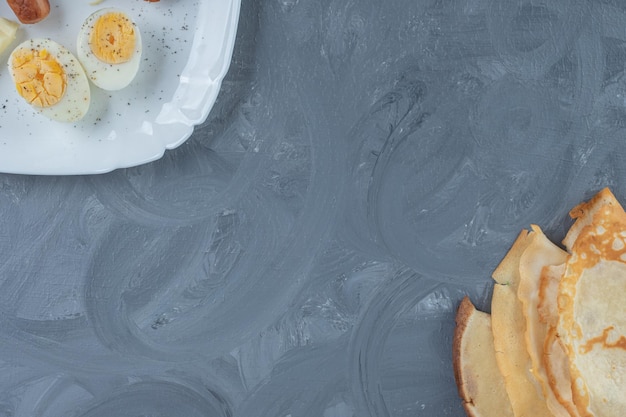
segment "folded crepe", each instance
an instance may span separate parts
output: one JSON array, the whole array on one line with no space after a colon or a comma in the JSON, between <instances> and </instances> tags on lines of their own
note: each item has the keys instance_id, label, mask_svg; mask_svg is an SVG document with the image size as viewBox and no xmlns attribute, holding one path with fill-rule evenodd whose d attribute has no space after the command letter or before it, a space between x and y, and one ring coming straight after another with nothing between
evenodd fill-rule
<instances>
[{"instance_id":1,"label":"folded crepe","mask_svg":"<svg viewBox=\"0 0 626 417\"><path fill-rule=\"evenodd\" d=\"M581 416L608 417L622 417L626 411L626 212L608 189L604 189L591 200L574 208L570 214L577 220L563 242L571 252L558 291L558 312L557 335L565 349L569 365L573 403Z\"/></svg>"},{"instance_id":2,"label":"folded crepe","mask_svg":"<svg viewBox=\"0 0 626 417\"><path fill-rule=\"evenodd\" d=\"M622 417L626 408L626 213L609 189L604 189L590 200L573 208L569 214L575 221L563 241L566 251L553 244L536 224L521 232L510 250L493 274L495 282L490 316L477 311L468 299L463 300L458 311L454 347L454 366L460 393L469 416L562 417ZM504 402L499 396L498 391L503 392Z\"/></svg>"},{"instance_id":3,"label":"folded crepe","mask_svg":"<svg viewBox=\"0 0 626 417\"><path fill-rule=\"evenodd\" d=\"M453 366L457 383L465 410L470 417L514 417L505 389L502 375L497 367L491 327L491 319L489 314L477 310L467 296L461 302L456 317L456 325L453 346Z\"/></svg>"}]
</instances>

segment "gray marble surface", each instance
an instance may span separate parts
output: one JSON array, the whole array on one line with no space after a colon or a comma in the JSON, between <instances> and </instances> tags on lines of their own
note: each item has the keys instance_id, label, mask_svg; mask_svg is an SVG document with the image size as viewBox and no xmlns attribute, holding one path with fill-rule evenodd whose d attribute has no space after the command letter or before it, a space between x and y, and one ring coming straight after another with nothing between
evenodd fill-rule
<instances>
[{"instance_id":1,"label":"gray marble surface","mask_svg":"<svg viewBox=\"0 0 626 417\"><path fill-rule=\"evenodd\" d=\"M237 42L230 70L213 111L188 142L155 163L99 176L77 177L0 176L0 416L240 416L245 417L464 416L452 374L450 345L457 302L467 293L479 307L488 310L492 284L490 275L521 229L536 222L556 242L564 236L571 207L607 185L626 202L626 3L621 1L427 0L243 0Z\"/></svg>"}]
</instances>

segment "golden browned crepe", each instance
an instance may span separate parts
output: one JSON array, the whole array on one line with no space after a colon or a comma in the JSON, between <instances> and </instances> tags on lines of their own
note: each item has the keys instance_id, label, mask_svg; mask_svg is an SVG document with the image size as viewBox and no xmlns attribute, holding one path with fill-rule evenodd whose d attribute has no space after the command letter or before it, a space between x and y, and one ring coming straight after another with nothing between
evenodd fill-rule
<instances>
[{"instance_id":1,"label":"golden browned crepe","mask_svg":"<svg viewBox=\"0 0 626 417\"><path fill-rule=\"evenodd\" d=\"M517 292L518 298L522 304L522 312L526 321L525 340L526 346L531 362L531 367L530 371L534 379L540 385L548 410L556 417L570 417L570 413L560 402L549 383L547 370L544 364L544 347L549 327L539 308L540 300L540 294L544 296L550 295L549 286L541 292L541 286L554 281L559 282L563 269L562 265L567 261L568 254L550 241L537 225L533 225L531 234L532 240L522 253L519 264L520 276L520 281ZM559 286L554 286L554 304L556 304L556 290Z\"/></svg>"},{"instance_id":2,"label":"golden browned crepe","mask_svg":"<svg viewBox=\"0 0 626 417\"><path fill-rule=\"evenodd\" d=\"M495 353L491 328L490 316L475 309L469 298L465 297L462 301L457 312L456 320L457 326L455 332L453 346L453 364L455 376L464 407L468 415L472 417L513 417L513 415L504 386L504 381L495 361Z\"/></svg>"},{"instance_id":3,"label":"golden browned crepe","mask_svg":"<svg viewBox=\"0 0 626 417\"><path fill-rule=\"evenodd\" d=\"M494 289L491 308L492 320L492 327L497 364L504 378L506 389L515 417L553 417L548 408L541 387L531 372L532 364L525 340L526 324L522 303L518 298L517 293L520 281L520 260L524 252L532 243L535 237L534 233L523 230L504 259L493 273L493 277L496 282Z\"/></svg>"},{"instance_id":4,"label":"golden browned crepe","mask_svg":"<svg viewBox=\"0 0 626 417\"><path fill-rule=\"evenodd\" d=\"M538 309L540 320L546 327L541 361L547 380L547 405L556 417L561 415L579 417L578 411L573 403L571 388L571 380L569 370L569 362L563 346L557 335L556 328L558 320L558 314L557 301L559 284L565 270L565 263L557 266L549 266L545 268L540 281Z\"/></svg>"},{"instance_id":5,"label":"golden browned crepe","mask_svg":"<svg viewBox=\"0 0 626 417\"><path fill-rule=\"evenodd\" d=\"M581 416L612 417L623 417L626 407L626 213L609 190L605 189L589 202L578 206L571 213L577 220L567 238L572 251L559 287L558 304L559 317L557 332L567 355L572 382L572 392L573 402Z\"/></svg>"},{"instance_id":6,"label":"golden browned crepe","mask_svg":"<svg viewBox=\"0 0 626 417\"><path fill-rule=\"evenodd\" d=\"M494 285L491 316L476 311L468 298L463 301L457 315L457 327L454 344L454 366L459 390L469 416L485 415L527 417L622 417L626 411L626 213L609 189L603 189L589 201L579 204L569 214L575 221L563 241L567 252L550 242L537 225L522 231L503 260L493 273ZM505 404L493 402L496 395L494 390L504 391ZM493 406L486 407L483 399L490 396ZM487 346L491 337L493 347L479 349L475 346ZM492 392L485 385L486 380L493 381Z\"/></svg>"}]
</instances>

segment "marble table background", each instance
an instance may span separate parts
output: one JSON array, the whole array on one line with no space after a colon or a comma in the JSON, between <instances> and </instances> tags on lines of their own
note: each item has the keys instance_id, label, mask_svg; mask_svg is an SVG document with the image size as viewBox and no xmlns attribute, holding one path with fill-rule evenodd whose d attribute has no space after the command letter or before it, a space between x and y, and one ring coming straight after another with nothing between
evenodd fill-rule
<instances>
[{"instance_id":1,"label":"marble table background","mask_svg":"<svg viewBox=\"0 0 626 417\"><path fill-rule=\"evenodd\" d=\"M237 42L230 70L213 111L188 142L155 163L98 176L74 177L0 176L0 416L186 416L298 417L303 416L463 416L452 373L450 348L456 305L468 293L477 306L488 311L492 285L490 274L522 228L536 222L556 243L565 235L568 209L607 185L626 202L626 1L430 0L243 0Z\"/></svg>"}]
</instances>

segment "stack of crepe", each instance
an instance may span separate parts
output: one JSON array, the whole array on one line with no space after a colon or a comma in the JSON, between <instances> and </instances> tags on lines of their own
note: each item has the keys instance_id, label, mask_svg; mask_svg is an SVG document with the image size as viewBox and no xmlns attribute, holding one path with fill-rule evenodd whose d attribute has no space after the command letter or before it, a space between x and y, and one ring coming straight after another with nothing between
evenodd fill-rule
<instances>
[{"instance_id":1,"label":"stack of crepe","mask_svg":"<svg viewBox=\"0 0 626 417\"><path fill-rule=\"evenodd\" d=\"M626 417L626 213L609 189L604 189L590 200L575 207L569 214L575 221L563 241L565 251L550 241L536 225L521 232L510 250L492 275L495 282L490 315L476 310L467 297L462 301L457 314L453 351L455 376L464 407L469 416L493 417Z\"/></svg>"}]
</instances>

